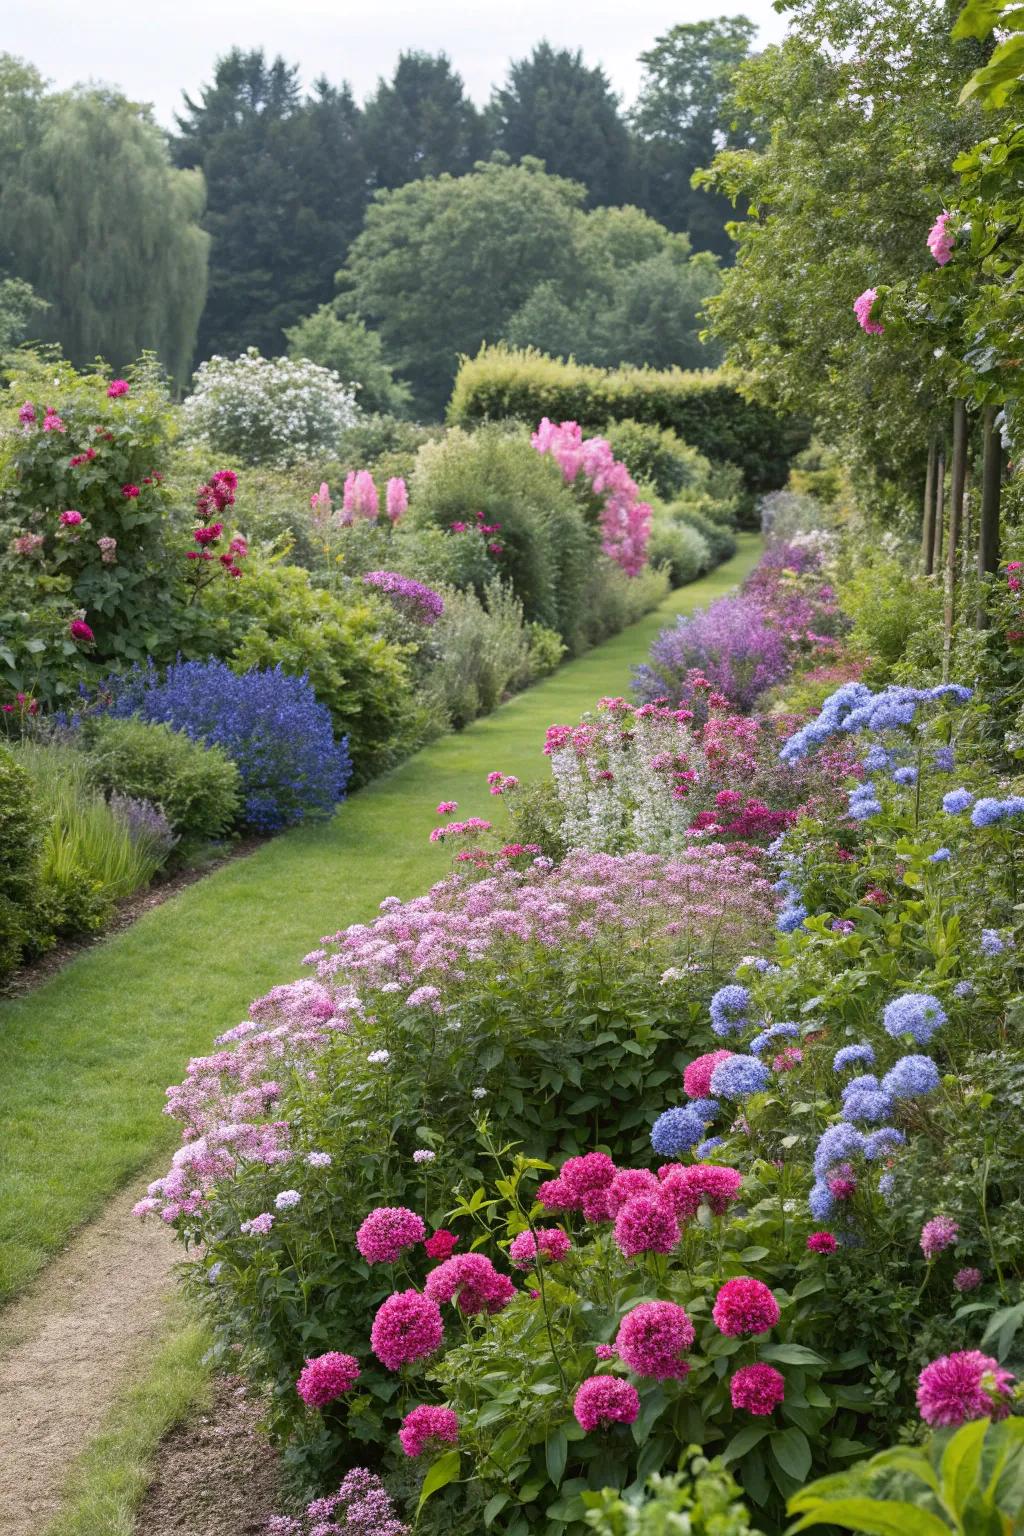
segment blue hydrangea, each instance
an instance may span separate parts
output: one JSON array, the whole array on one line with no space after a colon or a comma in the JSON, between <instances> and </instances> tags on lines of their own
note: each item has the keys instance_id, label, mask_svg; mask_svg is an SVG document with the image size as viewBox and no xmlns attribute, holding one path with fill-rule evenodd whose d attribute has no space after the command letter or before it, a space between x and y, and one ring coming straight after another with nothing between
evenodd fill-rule
<instances>
[{"instance_id":1,"label":"blue hydrangea","mask_svg":"<svg viewBox=\"0 0 1024 1536\"><path fill-rule=\"evenodd\" d=\"M715 1067L711 1080L712 1092L717 1096L732 1100L743 1098L766 1089L770 1081L769 1068L755 1056L737 1054L720 1063Z\"/></svg>"},{"instance_id":2,"label":"blue hydrangea","mask_svg":"<svg viewBox=\"0 0 1024 1536\"><path fill-rule=\"evenodd\" d=\"M951 857L951 850L946 847L941 847L934 852L930 857L929 861L935 863L941 863L948 862Z\"/></svg>"},{"instance_id":3,"label":"blue hydrangea","mask_svg":"<svg viewBox=\"0 0 1024 1536\"><path fill-rule=\"evenodd\" d=\"M706 1159L712 1152L716 1151L725 1145L725 1138L718 1136L712 1136L699 1143L694 1150L694 1155L700 1160Z\"/></svg>"},{"instance_id":4,"label":"blue hydrangea","mask_svg":"<svg viewBox=\"0 0 1024 1536\"><path fill-rule=\"evenodd\" d=\"M776 973L780 968L762 956L743 956L737 967L737 974L741 967L748 967L762 975Z\"/></svg>"},{"instance_id":5,"label":"blue hydrangea","mask_svg":"<svg viewBox=\"0 0 1024 1536\"><path fill-rule=\"evenodd\" d=\"M917 781L918 775L917 768L910 766L905 766L896 769L891 776L895 784L902 786L909 786L914 785Z\"/></svg>"},{"instance_id":6,"label":"blue hydrangea","mask_svg":"<svg viewBox=\"0 0 1024 1536\"><path fill-rule=\"evenodd\" d=\"M894 1127L886 1126L868 1133L865 1138L864 1157L869 1162L878 1160L906 1143L906 1136Z\"/></svg>"},{"instance_id":7,"label":"blue hydrangea","mask_svg":"<svg viewBox=\"0 0 1024 1536\"><path fill-rule=\"evenodd\" d=\"M965 979L957 982L953 989L953 995L959 999L964 999L973 995L975 990L974 985L970 980Z\"/></svg>"},{"instance_id":8,"label":"blue hydrangea","mask_svg":"<svg viewBox=\"0 0 1024 1536\"><path fill-rule=\"evenodd\" d=\"M964 788L959 788L945 794L942 799L942 807L944 812L952 815L961 814L970 808L974 802L974 796Z\"/></svg>"},{"instance_id":9,"label":"blue hydrangea","mask_svg":"<svg viewBox=\"0 0 1024 1536\"><path fill-rule=\"evenodd\" d=\"M875 1053L870 1044L860 1043L841 1047L835 1054L833 1060L833 1070L838 1073L857 1062L872 1066L875 1062Z\"/></svg>"},{"instance_id":10,"label":"blue hydrangea","mask_svg":"<svg viewBox=\"0 0 1024 1536\"><path fill-rule=\"evenodd\" d=\"M901 1057L883 1078L882 1087L895 1100L912 1098L932 1092L939 1086L940 1076L936 1063L928 1056L916 1054Z\"/></svg>"},{"instance_id":11,"label":"blue hydrangea","mask_svg":"<svg viewBox=\"0 0 1024 1536\"><path fill-rule=\"evenodd\" d=\"M935 750L933 758L935 770L942 772L953 772L955 765L955 756L953 748L948 745Z\"/></svg>"},{"instance_id":12,"label":"blue hydrangea","mask_svg":"<svg viewBox=\"0 0 1024 1536\"><path fill-rule=\"evenodd\" d=\"M947 1016L938 999L929 994L908 993L896 998L886 1006L883 1016L884 1029L892 1038L899 1039L902 1035L909 1034L921 1045L927 1044L938 1029L947 1022Z\"/></svg>"},{"instance_id":13,"label":"blue hydrangea","mask_svg":"<svg viewBox=\"0 0 1024 1536\"><path fill-rule=\"evenodd\" d=\"M801 927L808 915L807 908L798 900L785 906L778 915L776 921L776 927L778 931L787 934L793 932Z\"/></svg>"},{"instance_id":14,"label":"blue hydrangea","mask_svg":"<svg viewBox=\"0 0 1024 1536\"><path fill-rule=\"evenodd\" d=\"M771 1026L760 1033L749 1042L748 1050L753 1054L759 1056L769 1043L779 1038L799 1038L799 1027L792 1023L780 1023Z\"/></svg>"},{"instance_id":15,"label":"blue hydrangea","mask_svg":"<svg viewBox=\"0 0 1024 1536\"><path fill-rule=\"evenodd\" d=\"M980 945L982 953L988 957L995 957L1004 952L1007 946L1003 938L996 929L984 929L981 936Z\"/></svg>"},{"instance_id":16,"label":"blue hydrangea","mask_svg":"<svg viewBox=\"0 0 1024 1536\"><path fill-rule=\"evenodd\" d=\"M710 1123L720 1111L721 1107L718 1101L712 1098L698 1098L690 1101L686 1107L696 1112L705 1124Z\"/></svg>"},{"instance_id":17,"label":"blue hydrangea","mask_svg":"<svg viewBox=\"0 0 1024 1536\"><path fill-rule=\"evenodd\" d=\"M1008 817L1011 816L1024 814L1024 796L1011 796L1003 800L1002 804L1004 815Z\"/></svg>"},{"instance_id":18,"label":"blue hydrangea","mask_svg":"<svg viewBox=\"0 0 1024 1536\"><path fill-rule=\"evenodd\" d=\"M710 1001L709 1008L712 1031L720 1037L743 1031L749 1025L748 1012L751 1000L749 990L741 985L731 982L717 991Z\"/></svg>"},{"instance_id":19,"label":"blue hydrangea","mask_svg":"<svg viewBox=\"0 0 1024 1536\"><path fill-rule=\"evenodd\" d=\"M865 1136L852 1125L845 1122L840 1122L825 1129L819 1139L815 1153L813 1167L816 1178L822 1181L834 1165L847 1161L864 1151Z\"/></svg>"},{"instance_id":20,"label":"blue hydrangea","mask_svg":"<svg viewBox=\"0 0 1024 1536\"><path fill-rule=\"evenodd\" d=\"M851 1080L844 1088L842 1103L844 1116L849 1120L876 1123L890 1117L892 1110L892 1099L872 1073Z\"/></svg>"},{"instance_id":21,"label":"blue hydrangea","mask_svg":"<svg viewBox=\"0 0 1024 1536\"><path fill-rule=\"evenodd\" d=\"M675 1156L693 1146L704 1137L705 1127L704 1119L691 1106L668 1109L658 1117L651 1130L650 1139L653 1150L661 1156Z\"/></svg>"},{"instance_id":22,"label":"blue hydrangea","mask_svg":"<svg viewBox=\"0 0 1024 1536\"><path fill-rule=\"evenodd\" d=\"M1001 802L993 797L983 797L975 803L971 816L972 825L978 828L986 828L996 824L1003 819L1005 813Z\"/></svg>"},{"instance_id":23,"label":"blue hydrangea","mask_svg":"<svg viewBox=\"0 0 1024 1536\"><path fill-rule=\"evenodd\" d=\"M808 1199L808 1206L811 1214L816 1221L822 1222L828 1220L834 1210L835 1200L827 1184L822 1178L815 1181L810 1191Z\"/></svg>"},{"instance_id":24,"label":"blue hydrangea","mask_svg":"<svg viewBox=\"0 0 1024 1536\"><path fill-rule=\"evenodd\" d=\"M870 747L863 760L863 766L870 771L878 771L888 769L891 763L891 754L879 744L875 744Z\"/></svg>"}]
</instances>

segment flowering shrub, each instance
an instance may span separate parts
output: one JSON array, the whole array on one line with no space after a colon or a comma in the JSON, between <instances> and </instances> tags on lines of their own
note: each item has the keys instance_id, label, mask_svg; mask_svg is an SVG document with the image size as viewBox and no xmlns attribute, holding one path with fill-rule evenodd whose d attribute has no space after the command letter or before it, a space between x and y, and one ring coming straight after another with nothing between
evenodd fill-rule
<instances>
[{"instance_id":1,"label":"flowering shrub","mask_svg":"<svg viewBox=\"0 0 1024 1536\"><path fill-rule=\"evenodd\" d=\"M193 390L182 405L186 434L215 453L249 464L289 464L336 450L340 434L358 420L354 390L329 369L304 360L264 359L254 347L235 359L216 356L202 363L192 378Z\"/></svg>"},{"instance_id":2,"label":"flowering shrub","mask_svg":"<svg viewBox=\"0 0 1024 1536\"><path fill-rule=\"evenodd\" d=\"M416 621L427 627L433 626L444 612L444 602L441 596L425 585L394 572L374 571L366 574L363 578L364 583L383 593L401 610Z\"/></svg>"},{"instance_id":3,"label":"flowering shrub","mask_svg":"<svg viewBox=\"0 0 1024 1536\"><path fill-rule=\"evenodd\" d=\"M638 489L624 464L615 459L607 440L599 437L584 438L577 422L564 422L557 427L545 416L530 440L538 453L551 455L559 465L567 483L572 484L582 475L592 496L600 502L601 547L604 553L630 575L636 575L645 563L650 530L651 508L639 499Z\"/></svg>"}]
</instances>

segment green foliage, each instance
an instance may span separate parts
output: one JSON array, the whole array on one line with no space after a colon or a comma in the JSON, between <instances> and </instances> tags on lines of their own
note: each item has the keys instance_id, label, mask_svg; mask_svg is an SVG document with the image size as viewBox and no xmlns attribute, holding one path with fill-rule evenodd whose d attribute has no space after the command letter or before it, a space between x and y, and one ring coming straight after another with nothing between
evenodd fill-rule
<instances>
[{"instance_id":1,"label":"green foliage","mask_svg":"<svg viewBox=\"0 0 1024 1536\"><path fill-rule=\"evenodd\" d=\"M816 1481L791 1498L788 1511L799 1518L788 1528L792 1533L823 1525L878 1536L1003 1536L1017 1529L1024 1515L1024 1419L1013 1418L994 1424L984 1418L967 1424L953 1433L940 1431L923 1447L900 1446L853 1465L850 1471Z\"/></svg>"},{"instance_id":2,"label":"green foliage","mask_svg":"<svg viewBox=\"0 0 1024 1536\"><path fill-rule=\"evenodd\" d=\"M391 80L381 80L364 106L361 132L368 173L375 188L393 189L425 177L467 174L486 152L488 133L483 117L465 94L463 83L445 54L433 55L414 50L400 52Z\"/></svg>"},{"instance_id":3,"label":"green foliage","mask_svg":"<svg viewBox=\"0 0 1024 1536\"><path fill-rule=\"evenodd\" d=\"M750 1525L749 1515L740 1501L740 1488L721 1461L695 1456L687 1473L667 1477L653 1474L642 1489L627 1496L607 1487L599 1493L585 1491L582 1495L587 1524L602 1536L748 1536L759 1536Z\"/></svg>"},{"instance_id":4,"label":"green foliage","mask_svg":"<svg viewBox=\"0 0 1024 1536\"><path fill-rule=\"evenodd\" d=\"M163 723L101 717L88 723L87 780L107 794L116 791L160 806L174 830L186 839L216 839L229 831L236 820L241 801L239 770L219 746L206 747Z\"/></svg>"},{"instance_id":5,"label":"green foliage","mask_svg":"<svg viewBox=\"0 0 1024 1536\"><path fill-rule=\"evenodd\" d=\"M27 944L34 935L33 909L35 905L37 876L45 822L33 793L32 783L24 768L11 751L0 745L0 980L16 967Z\"/></svg>"},{"instance_id":6,"label":"green foliage","mask_svg":"<svg viewBox=\"0 0 1024 1536\"><path fill-rule=\"evenodd\" d=\"M56 341L74 364L85 368L100 354L120 369L144 351L154 351L179 384L187 378L206 292L208 238L199 227L204 201L203 179L193 172L172 169L163 135L144 107L106 88L81 88L48 96L36 71L8 58L0 61L0 113L10 127L0 137L0 215L6 262L48 306L33 324L41 340Z\"/></svg>"},{"instance_id":7,"label":"green foliage","mask_svg":"<svg viewBox=\"0 0 1024 1536\"><path fill-rule=\"evenodd\" d=\"M852 649L870 658L867 680L882 685L890 679L894 667L905 657L914 637L921 636L941 644L942 593L934 583L913 574L896 557L876 554L859 564L840 588L840 605L854 622L849 642Z\"/></svg>"},{"instance_id":8,"label":"green foliage","mask_svg":"<svg viewBox=\"0 0 1024 1536\"><path fill-rule=\"evenodd\" d=\"M736 549L735 535L725 526L702 513L686 502L676 502L668 509L670 517L675 521L693 528L706 542L710 551L712 565L716 565L732 557Z\"/></svg>"},{"instance_id":9,"label":"green foliage","mask_svg":"<svg viewBox=\"0 0 1024 1536\"><path fill-rule=\"evenodd\" d=\"M409 387L395 379L394 372L386 358L379 334L368 329L361 320L339 315L334 305L326 304L285 330L289 354L294 359L305 359L331 370L347 383L357 383L356 399L360 408L368 412L398 415L406 410L411 399Z\"/></svg>"},{"instance_id":10,"label":"green foliage","mask_svg":"<svg viewBox=\"0 0 1024 1536\"><path fill-rule=\"evenodd\" d=\"M5 277L0 272L0 356L25 338L34 318L44 313L48 305L33 292L32 286L21 279Z\"/></svg>"},{"instance_id":11,"label":"green foliage","mask_svg":"<svg viewBox=\"0 0 1024 1536\"><path fill-rule=\"evenodd\" d=\"M558 361L531 349L516 351L503 346L484 346L476 356L462 359L448 411L452 423L465 426L512 417L535 426L544 415L555 421L576 420L586 431L602 430L610 420L630 419L672 430L710 459L725 459L741 466L749 490L769 490L784 483L791 455L805 445L807 437L803 427L739 396L729 376L722 372L685 373L677 369L658 371L628 367L612 371Z\"/></svg>"},{"instance_id":12,"label":"green foliage","mask_svg":"<svg viewBox=\"0 0 1024 1536\"><path fill-rule=\"evenodd\" d=\"M688 446L672 429L633 420L627 417L609 422L605 434L616 458L624 462L634 479L643 484L653 485L659 497L670 501L685 490L693 492L705 489L711 469L710 463L699 451Z\"/></svg>"},{"instance_id":13,"label":"green foliage","mask_svg":"<svg viewBox=\"0 0 1024 1536\"><path fill-rule=\"evenodd\" d=\"M686 521L677 521L669 516L656 514L652 526L651 538L648 547L648 559L652 565L665 565L669 571L671 583L674 588L684 585L711 568L713 563L710 547L700 532Z\"/></svg>"},{"instance_id":14,"label":"green foliage","mask_svg":"<svg viewBox=\"0 0 1024 1536\"><path fill-rule=\"evenodd\" d=\"M539 624L524 625L522 604L497 577L484 586L482 596L452 588L444 592L445 612L422 645L418 664L422 672L421 686L429 701L430 713L438 723L447 722L459 729L480 715L489 713L507 696L555 669L565 650L557 633Z\"/></svg>"}]
</instances>

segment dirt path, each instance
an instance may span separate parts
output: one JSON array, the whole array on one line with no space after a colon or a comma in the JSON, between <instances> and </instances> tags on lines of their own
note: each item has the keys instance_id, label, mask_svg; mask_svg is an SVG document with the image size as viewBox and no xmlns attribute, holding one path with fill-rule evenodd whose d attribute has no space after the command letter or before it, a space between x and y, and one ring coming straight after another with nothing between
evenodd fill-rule
<instances>
[{"instance_id":1,"label":"dirt path","mask_svg":"<svg viewBox=\"0 0 1024 1536\"><path fill-rule=\"evenodd\" d=\"M161 1300L170 1287L172 1266L181 1256L169 1231L158 1223L141 1224L130 1216L131 1206L145 1188L135 1185L120 1194L51 1264L39 1284L0 1315L0 1533L4 1536L37 1536L57 1513L62 1485L71 1462L97 1431L131 1367L161 1329Z\"/></svg>"}]
</instances>

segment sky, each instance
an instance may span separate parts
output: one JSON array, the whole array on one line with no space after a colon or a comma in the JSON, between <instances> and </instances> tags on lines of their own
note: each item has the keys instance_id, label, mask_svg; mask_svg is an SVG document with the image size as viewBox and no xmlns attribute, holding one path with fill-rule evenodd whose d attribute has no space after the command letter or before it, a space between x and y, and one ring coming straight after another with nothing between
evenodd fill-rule
<instances>
[{"instance_id":1,"label":"sky","mask_svg":"<svg viewBox=\"0 0 1024 1536\"><path fill-rule=\"evenodd\" d=\"M415 48L448 54L478 104L487 100L492 85L503 81L508 59L525 56L543 37L558 47L582 48L587 63L602 65L627 105L634 99L641 72L636 56L674 24L743 12L759 25L761 44L781 38L786 24L766 0L719 4L707 0L590 0L509 0L499 5L482 0L134 0L34 0L29 6L10 2L0 23L0 49L31 61L58 89L90 80L117 86L133 99L153 102L158 121L171 128L183 88L193 94L209 76L215 56L236 45L246 49L260 46L299 65L304 84L323 72L334 84L347 79L361 101L381 76L390 74L398 51Z\"/></svg>"}]
</instances>

